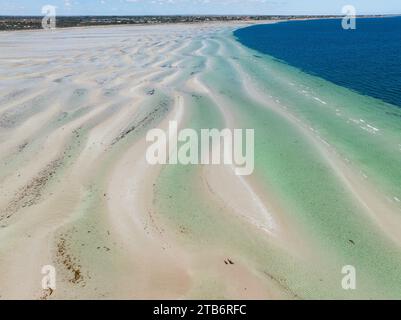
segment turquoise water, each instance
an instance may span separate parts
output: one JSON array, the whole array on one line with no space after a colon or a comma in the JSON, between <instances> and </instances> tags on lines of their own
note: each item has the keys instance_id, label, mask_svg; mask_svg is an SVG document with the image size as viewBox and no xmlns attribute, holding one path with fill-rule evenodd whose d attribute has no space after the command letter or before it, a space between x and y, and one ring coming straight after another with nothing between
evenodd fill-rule
<instances>
[{"instance_id":1,"label":"turquoise water","mask_svg":"<svg viewBox=\"0 0 401 320\"><path fill-rule=\"evenodd\" d=\"M366 183L377 186L384 195L400 196L400 179L401 153L398 149L400 138L400 123L395 120L401 113L399 108L370 97L363 96L317 77L306 74L269 56L260 56L254 51L240 45L228 35L224 34L205 41L201 53L206 59L205 67L199 69L199 79L230 111L240 122L240 128L255 128L255 177L269 196L276 199L294 225L307 234L316 247L319 261L298 260L274 245L239 221L228 219L214 200L206 196L199 182L200 173L198 167L167 167L158 180L157 205L172 226L184 226L191 236L185 240L187 244L196 248L200 244L232 250L254 266L256 272L267 273L278 279L285 279L283 285L300 298L375 298L400 296L400 273L397 268L401 260L400 250L365 213L364 209L350 192L299 127L310 126L345 158L349 160L355 170L361 169L369 177ZM192 106L196 111L192 116L201 127L220 126L212 120L219 118L210 111L219 109L215 102L202 99L194 102ZM343 291L340 285L342 266L349 264L356 266L358 273L358 289L354 291ZM303 123L297 126L281 115L268 101L258 100L243 87L245 81L265 98L270 96L278 105L297 117ZM379 133L366 130L363 126L350 120L363 118L366 123L379 127ZM308 239L299 239L304 245L308 247ZM194 181L190 186L185 181Z\"/></svg>"}]
</instances>

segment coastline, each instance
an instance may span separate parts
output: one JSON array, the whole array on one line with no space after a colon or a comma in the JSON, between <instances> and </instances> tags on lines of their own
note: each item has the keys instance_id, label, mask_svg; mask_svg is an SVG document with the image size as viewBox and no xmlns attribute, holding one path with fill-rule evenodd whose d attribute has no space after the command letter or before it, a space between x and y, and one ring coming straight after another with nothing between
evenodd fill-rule
<instances>
[{"instance_id":1,"label":"coastline","mask_svg":"<svg viewBox=\"0 0 401 320\"><path fill-rule=\"evenodd\" d=\"M342 19L344 16L334 16L332 15L320 16L250 16L246 15L242 16L209 16L192 16L194 18L201 18L205 20L193 21L188 21L182 22L178 21L174 22L164 22L162 21L146 23L120 23L116 22L107 24L100 24L72 26L57 26L57 29L83 28L102 27L114 27L147 26L174 25L187 25L218 24L248 24L250 25L255 24L272 23L286 21L299 21L310 20L333 19ZM43 31L43 28L32 28L28 25L26 29L0 29L0 32L27 31ZM61 19L92 18L118 18L119 16L89 16L85 17L73 16L60 16ZM358 15L357 18L373 18L394 17L401 16L401 15ZM23 17L25 16L0 16L0 20L13 18L17 19L32 18L42 20L42 16ZM171 18L177 18L180 16L157 16L161 20ZM147 17L135 16L120 16L122 18L145 18ZM192 18L189 16L182 16L186 18ZM232 19L236 17L238 19ZM150 16L146 18L151 18Z\"/></svg>"}]
</instances>

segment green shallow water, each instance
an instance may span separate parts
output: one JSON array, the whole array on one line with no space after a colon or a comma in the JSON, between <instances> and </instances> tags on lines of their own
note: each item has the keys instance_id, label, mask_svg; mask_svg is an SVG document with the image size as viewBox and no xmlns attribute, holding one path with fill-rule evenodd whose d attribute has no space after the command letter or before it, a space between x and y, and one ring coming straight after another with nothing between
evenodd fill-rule
<instances>
[{"instance_id":1,"label":"green shallow water","mask_svg":"<svg viewBox=\"0 0 401 320\"><path fill-rule=\"evenodd\" d=\"M399 107L388 104L377 99L362 95L319 78L304 73L295 68L279 62L268 56L263 57L262 63L258 63L259 59L253 56L254 52L249 50L250 55L241 59L241 63L261 90L270 93L299 117L318 131L320 136L335 146L337 151L349 159L376 184L391 198L401 196L401 111ZM379 129L377 134L370 133L360 127L361 123L357 124L351 120L362 120L367 124ZM327 103L325 105L313 99L315 97ZM308 96L302 95L302 90L308 91ZM236 48L231 41L230 48Z\"/></svg>"},{"instance_id":2,"label":"green shallow water","mask_svg":"<svg viewBox=\"0 0 401 320\"><path fill-rule=\"evenodd\" d=\"M255 128L255 176L278 200L293 222L308 234L319 249L320 261L300 261L271 244L263 235L256 233L239 221L226 219L221 213L217 204L200 196L198 188L199 167L167 166L158 181L157 205L162 215L174 226L182 225L191 230L191 237L182 240L189 246L204 244L230 248L249 261L259 273L266 272L283 280L282 286L300 298L401 298L401 250L385 236L363 211L316 149L296 126L278 113L255 100L244 91L243 81L233 64L238 64L249 77L248 81L259 90L276 99L306 124L312 127L345 158L349 159L352 165L368 176L368 181L391 199L401 194L401 153L398 145L401 141L401 124L397 120L401 114L399 109L369 97L365 97L315 77L304 74L269 57L257 58L256 53L235 42L231 35L224 34L207 41L203 51L211 68L201 71L200 78L207 87L231 108L236 118L240 120L241 128ZM223 126L216 107L212 101L203 98L191 101L191 121L187 126L193 128L210 128ZM357 272L357 291L346 291L341 288L341 268L345 265L355 265ZM360 127L366 123L380 130L374 134ZM366 122L356 123L350 119L362 119Z\"/></svg>"}]
</instances>

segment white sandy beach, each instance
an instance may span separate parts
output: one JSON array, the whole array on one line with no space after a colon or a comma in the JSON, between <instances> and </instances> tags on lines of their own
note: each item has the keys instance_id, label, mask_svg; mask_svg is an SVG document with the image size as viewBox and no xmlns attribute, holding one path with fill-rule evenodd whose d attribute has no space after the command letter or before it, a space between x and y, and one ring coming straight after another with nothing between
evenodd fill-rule
<instances>
[{"instance_id":1,"label":"white sandy beach","mask_svg":"<svg viewBox=\"0 0 401 320\"><path fill-rule=\"evenodd\" d=\"M171 104L155 110L149 91L160 92L174 100L192 90L187 71L180 65L190 53L193 38L206 37L217 29L233 27L216 25L171 25L147 27L76 28L46 32L17 32L0 34L2 45L2 72L1 133L2 182L1 207L1 298L48 298L50 293L40 289L42 275L40 271L43 265L56 265L59 272L57 290L50 296L54 298L183 298L190 292L193 274L199 261L220 261L216 271L224 280L228 297L280 297L273 283L271 288L263 287L256 277L244 266L238 265L231 275L226 273L223 254L202 253L202 247L197 254L188 252L177 244L173 236L166 236L161 230L166 227L153 218L153 187L160 169L147 164L144 156L147 145L143 136L113 152L112 147L130 126L150 116L160 129L166 127L169 120L175 120L182 124L189 115L184 105ZM84 207L92 190L98 206L91 214L99 226L88 224L80 233L97 233L94 239L82 234L74 236L76 224L81 224ZM234 289L242 283L228 284L231 277L249 282L248 295L239 293ZM241 182L236 183L233 175L235 185L228 190L239 195L243 192ZM239 200L238 206L247 206L246 194ZM99 268L101 275L89 283ZM83 266L82 257L91 265ZM194 54L202 54L200 47ZM78 115L65 121L72 114ZM100 234L99 227L106 234Z\"/></svg>"}]
</instances>

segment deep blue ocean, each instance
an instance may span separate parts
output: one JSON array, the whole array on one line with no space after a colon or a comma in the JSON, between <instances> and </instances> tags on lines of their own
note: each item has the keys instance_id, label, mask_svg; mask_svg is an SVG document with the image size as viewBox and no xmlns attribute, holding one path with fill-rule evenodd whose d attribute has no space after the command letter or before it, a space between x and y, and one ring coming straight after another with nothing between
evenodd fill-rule
<instances>
[{"instance_id":1,"label":"deep blue ocean","mask_svg":"<svg viewBox=\"0 0 401 320\"><path fill-rule=\"evenodd\" d=\"M303 21L295 21L273 24L252 26L235 31L235 36L243 44L262 53L272 56L304 71L363 94L374 97L401 107L401 17L372 18L357 18L356 30L343 30L340 19L334 19Z\"/></svg>"}]
</instances>

